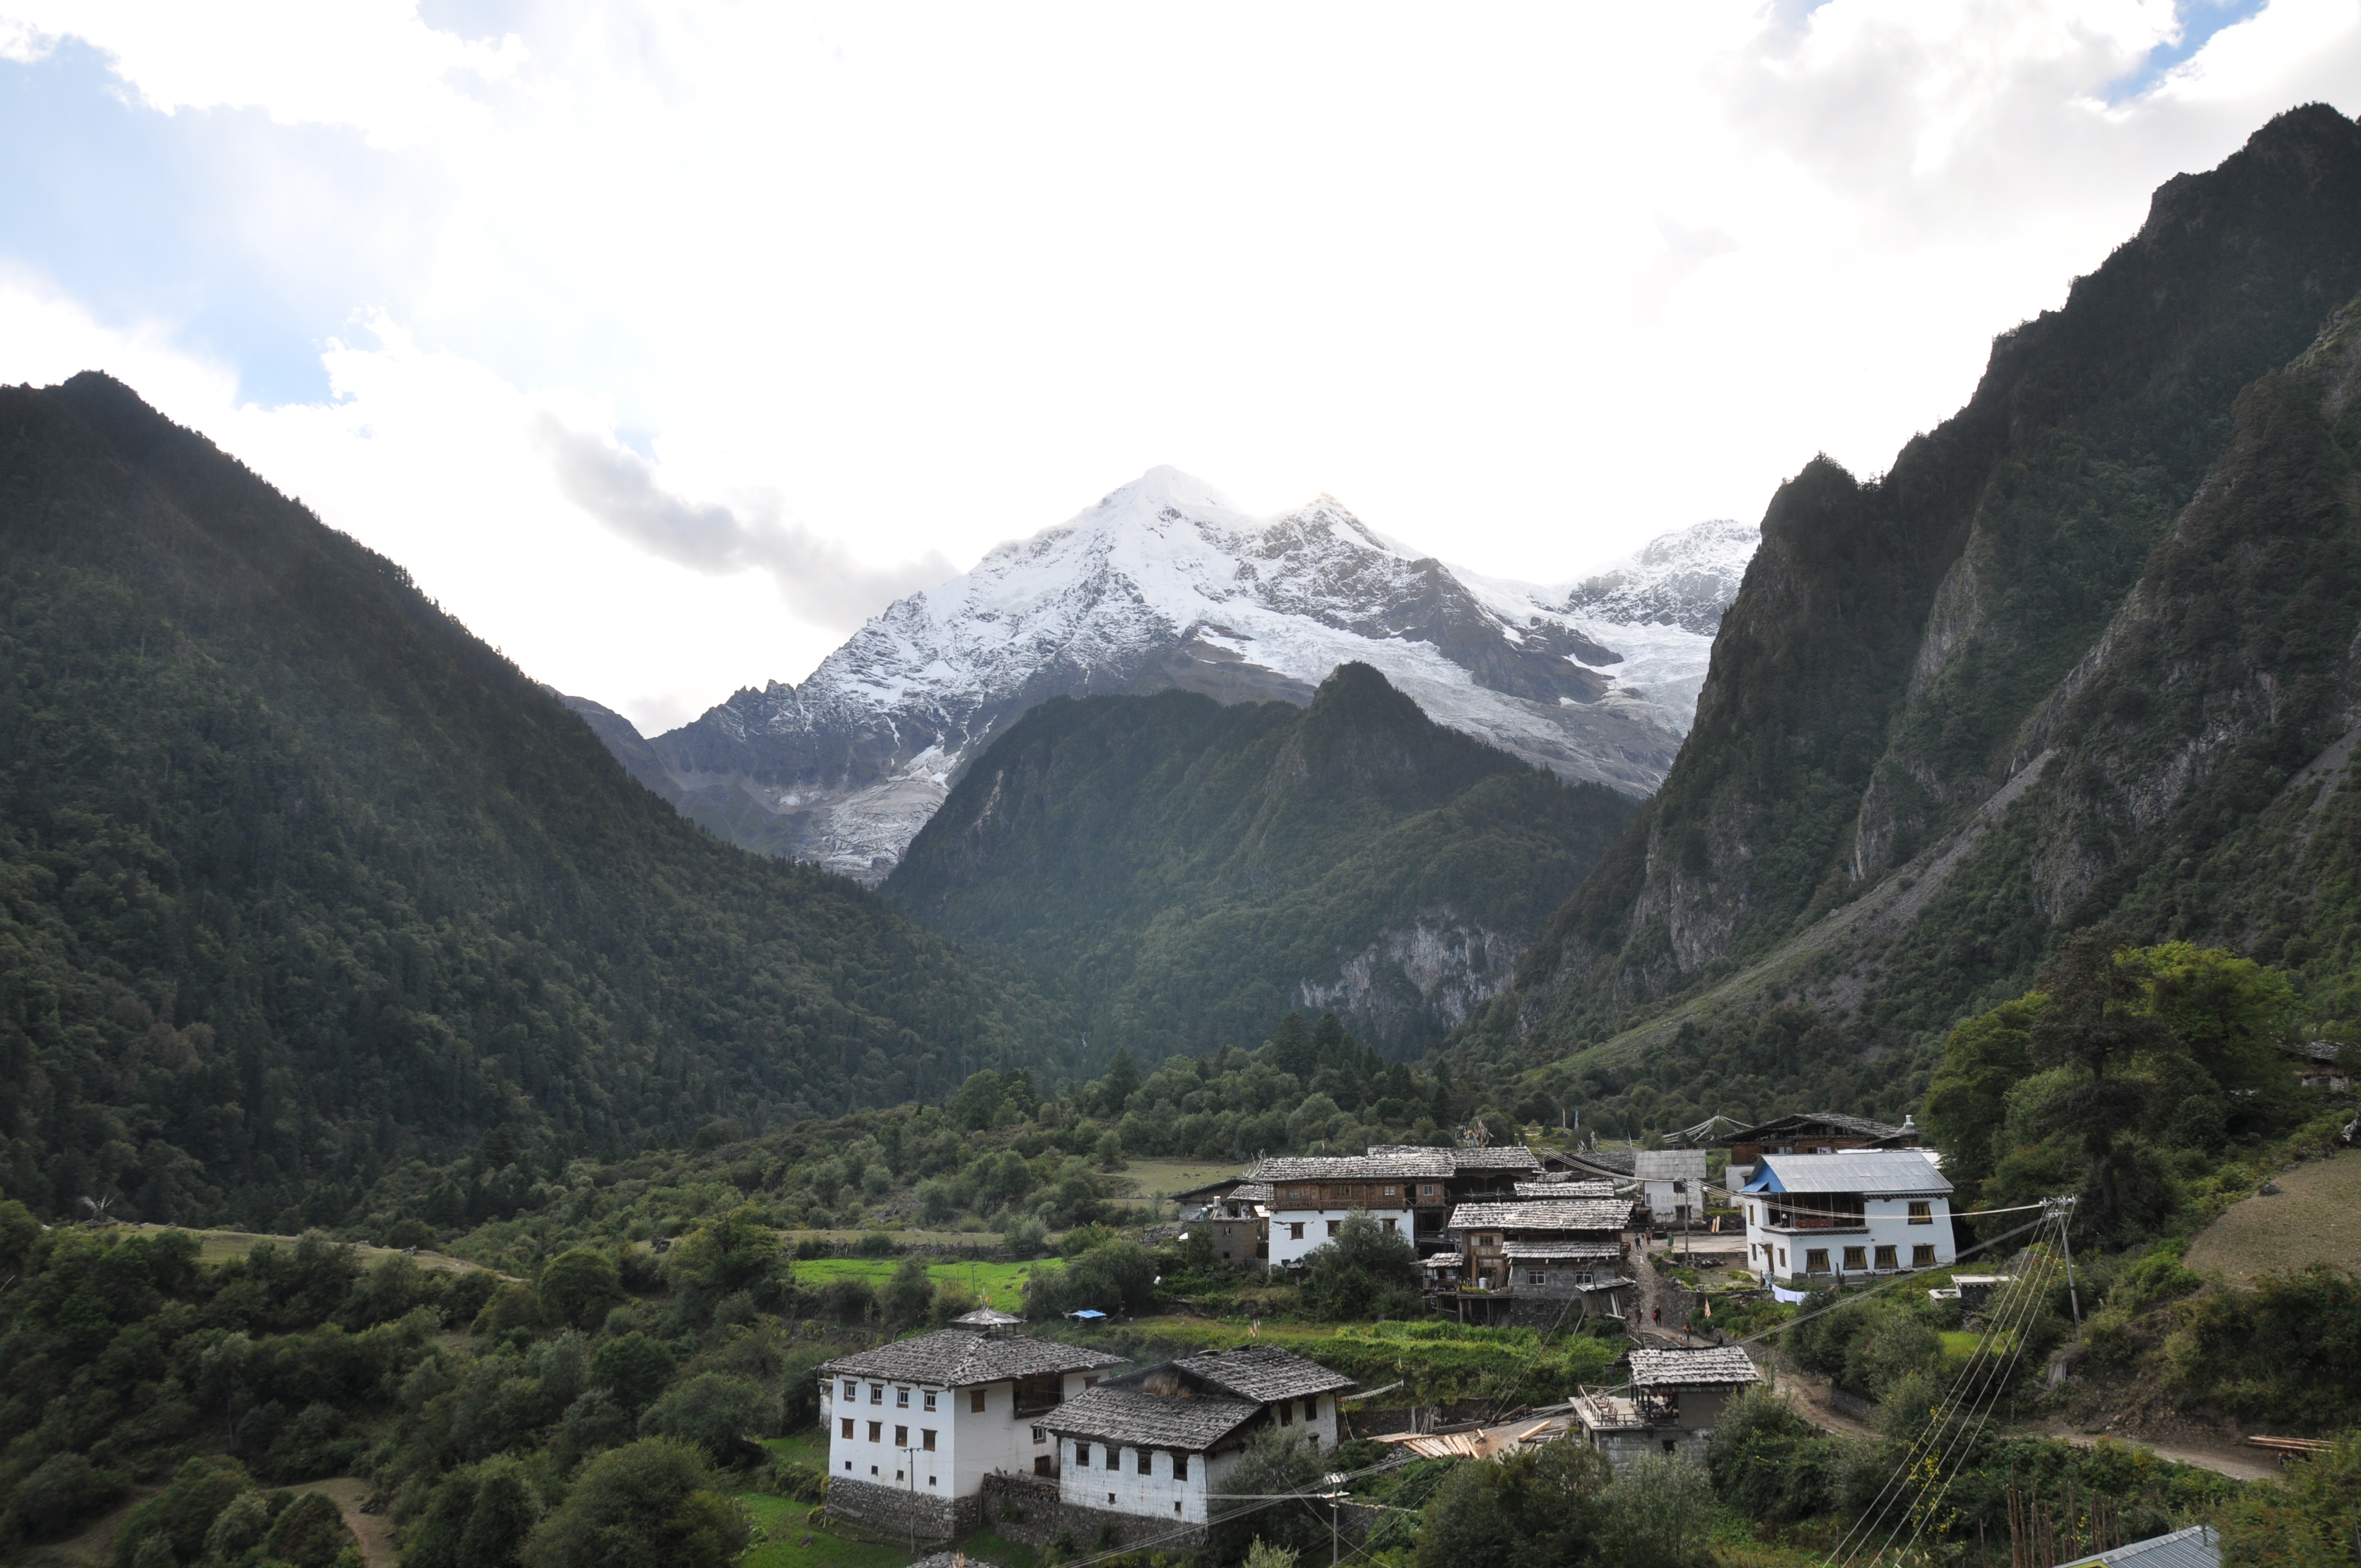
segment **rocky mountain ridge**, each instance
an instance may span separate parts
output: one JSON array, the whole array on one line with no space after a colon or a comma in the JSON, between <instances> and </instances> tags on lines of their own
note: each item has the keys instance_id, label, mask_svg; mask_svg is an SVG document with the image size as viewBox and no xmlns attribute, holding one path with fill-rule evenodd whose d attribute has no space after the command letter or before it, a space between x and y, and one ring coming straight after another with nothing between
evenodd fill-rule
<instances>
[{"instance_id":1,"label":"rocky mountain ridge","mask_svg":"<svg viewBox=\"0 0 2361 1568\"><path fill-rule=\"evenodd\" d=\"M1468 573L1382 536L1328 496L1276 519L1247 516L1198 479L1161 467L1115 491L1066 524L993 549L971 573L897 602L854 634L802 684L743 689L686 727L645 740L593 718L620 759L686 814L746 847L812 861L872 883L888 872L960 773L1006 725L1048 697L1194 690L1224 702L1280 699L1301 706L1337 665L1357 660L1377 668L1433 718L1566 779L1598 781L1635 798L1654 790L1686 732L1719 610L1735 592L1755 534L1743 525L1717 521L1656 540L1637 556L1580 583L1547 587ZM652 783L643 743L664 770Z\"/></svg>"}]
</instances>

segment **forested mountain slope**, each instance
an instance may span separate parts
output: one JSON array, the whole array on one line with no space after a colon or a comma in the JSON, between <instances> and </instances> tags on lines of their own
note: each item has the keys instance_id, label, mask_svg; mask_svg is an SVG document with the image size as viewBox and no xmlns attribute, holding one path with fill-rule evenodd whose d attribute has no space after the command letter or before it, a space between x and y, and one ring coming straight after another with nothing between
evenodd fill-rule
<instances>
[{"instance_id":1,"label":"forested mountain slope","mask_svg":"<svg viewBox=\"0 0 2361 1568\"><path fill-rule=\"evenodd\" d=\"M2004 335L1968 408L1905 448L1885 477L1862 484L1823 457L1782 488L1764 519L1763 544L1719 633L1695 731L1662 792L1532 950L1514 991L1494 1003L1470 1036L1479 1055L1557 1056L1651 1018L1690 1025L1690 1054L1731 1074L1776 1068L1800 1085L1836 1069L1868 1100L1903 1104L1933 1039L1976 1000L2014 993L2059 932L2114 916L2130 938L2203 938L2338 973L2350 964L2335 894L2312 887L2338 854L2344 735L2354 721L2351 497L2343 323L2323 340L2323 323L2361 285L2361 127L2317 104L2279 116L2214 171L2168 182L2139 235L2072 288L2066 306ZM1758 1047L1753 1015L1781 999L1810 1004ZM2315 766L2299 811L2289 781Z\"/></svg>"},{"instance_id":2,"label":"forested mountain slope","mask_svg":"<svg viewBox=\"0 0 2361 1568\"><path fill-rule=\"evenodd\" d=\"M1021 955L1099 1038L1120 1041L1146 1060L1257 1040L1287 1008L1334 1009L1364 1040L1399 1056L1431 1044L1507 982L1517 955L1634 813L1628 799L1598 784L1569 784L1431 719L1371 666L1350 662L1330 674L1305 708L1283 701L1224 706L1195 693L1050 700L1011 727L962 777L883 889L896 905L958 939Z\"/></svg>"},{"instance_id":3,"label":"forested mountain slope","mask_svg":"<svg viewBox=\"0 0 2361 1568\"><path fill-rule=\"evenodd\" d=\"M734 1114L752 1122L942 1093L982 1066L1047 1063L1046 1012L848 881L721 844L629 779L581 720L423 597L398 566L334 532L201 438L168 423L116 381L86 374L57 389L0 389L0 1189L51 1213L114 1196L123 1216L278 1222L341 1213L351 1191L405 1157L447 1158L482 1129L504 1123L586 1146Z\"/></svg>"}]
</instances>

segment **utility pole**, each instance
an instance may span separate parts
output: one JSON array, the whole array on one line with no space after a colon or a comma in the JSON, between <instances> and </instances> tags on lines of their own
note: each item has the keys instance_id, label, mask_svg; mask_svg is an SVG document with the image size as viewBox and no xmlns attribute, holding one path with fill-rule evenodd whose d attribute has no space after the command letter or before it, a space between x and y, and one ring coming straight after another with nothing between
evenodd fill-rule
<instances>
[{"instance_id":1,"label":"utility pole","mask_svg":"<svg viewBox=\"0 0 2361 1568\"><path fill-rule=\"evenodd\" d=\"M1326 1497L1331 1505L1332 1527L1332 1568L1338 1568L1340 1543L1339 1509L1345 1495L1344 1489L1347 1479L1342 1473L1330 1473L1323 1477L1324 1483L1330 1489Z\"/></svg>"},{"instance_id":2,"label":"utility pole","mask_svg":"<svg viewBox=\"0 0 2361 1568\"><path fill-rule=\"evenodd\" d=\"M2068 1235L2067 1218L2075 1201L2073 1196L2060 1200L2058 1212L2060 1245L2064 1255L2070 1288L2070 1300L2074 1321L2078 1327L2081 1324L2079 1305L2079 1294Z\"/></svg>"}]
</instances>

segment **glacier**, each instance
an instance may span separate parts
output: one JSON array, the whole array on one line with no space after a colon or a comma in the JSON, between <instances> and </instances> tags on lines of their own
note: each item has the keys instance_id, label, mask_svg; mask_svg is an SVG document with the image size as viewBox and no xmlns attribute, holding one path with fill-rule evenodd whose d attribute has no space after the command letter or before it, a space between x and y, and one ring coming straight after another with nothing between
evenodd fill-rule
<instances>
[{"instance_id":1,"label":"glacier","mask_svg":"<svg viewBox=\"0 0 2361 1568\"><path fill-rule=\"evenodd\" d=\"M1066 523L993 548L971 572L897 601L854 633L803 682L742 689L691 723L646 741L666 771L663 784L602 708L596 728L642 779L686 812L749 847L794 855L872 883L883 880L966 763L1022 713L1049 697L1193 689L1224 700L1306 700L1332 669L1349 659L1372 663L1432 718L1556 773L1643 796L1656 789L1690 726L1720 614L1734 597L1759 536L1750 525L1714 521L1655 539L1633 557L1554 586L1492 577L1455 566L1376 532L1328 495L1273 519L1246 514L1205 482L1162 466L1115 490Z\"/></svg>"}]
</instances>

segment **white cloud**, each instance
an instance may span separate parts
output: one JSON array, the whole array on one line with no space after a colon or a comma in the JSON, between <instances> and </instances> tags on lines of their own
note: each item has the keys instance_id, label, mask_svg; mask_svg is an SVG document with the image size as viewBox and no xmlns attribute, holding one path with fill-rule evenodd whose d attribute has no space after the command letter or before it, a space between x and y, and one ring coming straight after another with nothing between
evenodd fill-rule
<instances>
[{"instance_id":1,"label":"white cloud","mask_svg":"<svg viewBox=\"0 0 2361 1568\"><path fill-rule=\"evenodd\" d=\"M418 575L538 674L639 716L808 670L857 606L1071 513L1150 465L1175 463L1264 511L1332 490L1386 532L1501 575L1554 579L1702 516L1758 516L1773 485L1823 448L1867 472L1965 400L1995 333L2049 305L2137 226L2155 184L2219 161L2270 115L2312 96L2361 109L2361 0L2277 0L2146 92L2120 93L2180 23L2159 0L1835 0L1794 20L1745 0L1672 7L1189 6L646 6L612 0L526 8L497 44L434 31L409 5L103 6L0 0L42 32L92 38L147 103L258 107L280 124L349 123L386 151L303 188L301 137L253 180L308 192L240 219L257 256L331 283L371 256L345 308L382 311L377 346L331 350L337 404L267 412L218 405L206 428ZM181 290L165 258L150 316L169 324ZM0 337L0 375L23 379L27 356Z\"/></svg>"}]
</instances>

